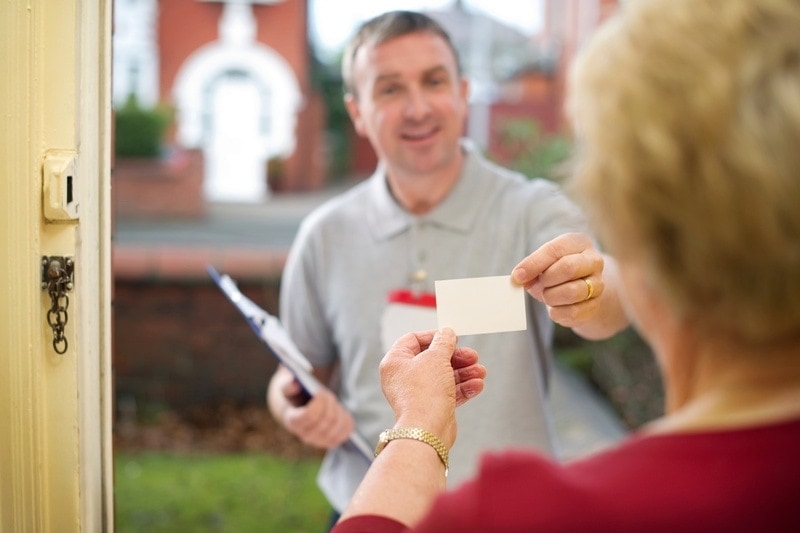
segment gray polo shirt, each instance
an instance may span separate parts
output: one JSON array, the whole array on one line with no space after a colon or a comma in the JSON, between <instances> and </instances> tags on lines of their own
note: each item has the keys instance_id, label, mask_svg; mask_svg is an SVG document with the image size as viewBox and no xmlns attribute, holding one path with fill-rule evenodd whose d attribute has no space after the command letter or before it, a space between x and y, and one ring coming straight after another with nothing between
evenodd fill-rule
<instances>
[{"instance_id":1,"label":"gray polo shirt","mask_svg":"<svg viewBox=\"0 0 800 533\"><path fill-rule=\"evenodd\" d=\"M339 366L338 392L340 400L355 417L358 431L374 446L381 431L393 425L394 416L379 388L378 366L383 354L379 326L389 292L410 286L411 273L421 269L428 275L419 288L433 293L434 280L509 274L518 262L547 241L566 232L588 230L582 213L550 181L528 179L490 163L478 154L469 143L464 143L466 155L462 177L444 201L427 215L416 217L403 210L390 194L382 168L370 178L321 206L304 220L287 261L281 288L281 319L302 352L317 366ZM521 446L553 453L553 434L545 388L553 327L543 306L528 296L528 331L460 337L459 344L476 348L488 372L484 393L457 410L459 436L450 454L449 487L476 473L480 452ZM348 445L327 452L317 481L335 509L342 511L367 469L369 463Z\"/></svg>"}]
</instances>

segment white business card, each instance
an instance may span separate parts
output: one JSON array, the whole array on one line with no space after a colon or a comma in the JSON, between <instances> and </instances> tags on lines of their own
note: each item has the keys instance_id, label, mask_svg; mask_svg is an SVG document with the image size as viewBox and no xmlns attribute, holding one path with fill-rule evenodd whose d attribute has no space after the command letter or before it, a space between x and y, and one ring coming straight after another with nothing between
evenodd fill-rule
<instances>
[{"instance_id":1,"label":"white business card","mask_svg":"<svg viewBox=\"0 0 800 533\"><path fill-rule=\"evenodd\" d=\"M512 282L510 275L444 280L435 280L435 287L438 328L449 327L458 335L481 334L523 330L527 328L524 291L523 287Z\"/></svg>"}]
</instances>

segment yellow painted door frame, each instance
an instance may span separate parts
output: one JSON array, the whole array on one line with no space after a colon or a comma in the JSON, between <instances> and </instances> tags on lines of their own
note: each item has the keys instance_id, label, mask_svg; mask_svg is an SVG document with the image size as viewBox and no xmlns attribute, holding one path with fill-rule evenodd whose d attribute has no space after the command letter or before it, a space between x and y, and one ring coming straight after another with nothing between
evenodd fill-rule
<instances>
[{"instance_id":1,"label":"yellow painted door frame","mask_svg":"<svg viewBox=\"0 0 800 533\"><path fill-rule=\"evenodd\" d=\"M0 509L0 531L113 531L113 499L111 425L111 375L110 156L111 0L7 0L0 5L0 205L4 222L0 227L3 258L0 262ZM43 287L42 258L54 257L67 258L75 265L71 278L61 259L55 272L56 300Z\"/></svg>"}]
</instances>

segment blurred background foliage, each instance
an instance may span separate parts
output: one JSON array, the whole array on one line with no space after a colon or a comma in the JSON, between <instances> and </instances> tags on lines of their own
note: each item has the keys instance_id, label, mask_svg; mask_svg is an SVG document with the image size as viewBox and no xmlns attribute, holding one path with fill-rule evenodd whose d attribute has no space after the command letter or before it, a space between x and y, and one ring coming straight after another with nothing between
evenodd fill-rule
<instances>
[{"instance_id":1,"label":"blurred background foliage","mask_svg":"<svg viewBox=\"0 0 800 533\"><path fill-rule=\"evenodd\" d=\"M343 179L347 176L349 170L352 133L353 129L343 100L344 94L342 77L339 68L341 58L331 63L324 63L314 56L312 60L311 75L312 82L322 96L326 112L326 121L325 134L328 153L328 174L330 182L334 183Z\"/></svg>"},{"instance_id":2,"label":"blurred background foliage","mask_svg":"<svg viewBox=\"0 0 800 533\"><path fill-rule=\"evenodd\" d=\"M172 119L172 113L169 109L162 107L147 109L140 106L135 95L131 94L124 105L116 110L114 114L114 149L117 157L140 158L152 158L160 156L166 130Z\"/></svg>"},{"instance_id":3,"label":"blurred background foliage","mask_svg":"<svg viewBox=\"0 0 800 533\"><path fill-rule=\"evenodd\" d=\"M556 181L562 181L565 176L565 164L571 155L572 143L566 135L546 133L537 120L526 117L516 117L504 120L497 126L497 131L503 151L506 155L502 163L530 178L541 177Z\"/></svg>"}]
</instances>

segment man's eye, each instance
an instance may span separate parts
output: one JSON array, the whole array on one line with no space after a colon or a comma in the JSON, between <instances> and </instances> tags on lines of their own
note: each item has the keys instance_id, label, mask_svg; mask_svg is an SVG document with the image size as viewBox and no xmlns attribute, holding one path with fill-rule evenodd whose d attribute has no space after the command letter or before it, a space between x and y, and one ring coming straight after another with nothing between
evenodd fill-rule
<instances>
[{"instance_id":1,"label":"man's eye","mask_svg":"<svg viewBox=\"0 0 800 533\"><path fill-rule=\"evenodd\" d=\"M386 85L379 88L378 93L381 95L387 95L387 96L395 94L400 91L400 87L394 83L390 85Z\"/></svg>"}]
</instances>

